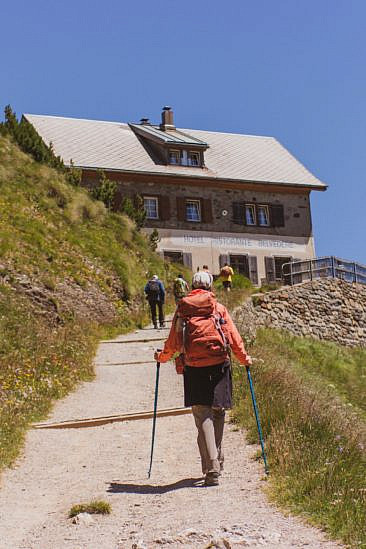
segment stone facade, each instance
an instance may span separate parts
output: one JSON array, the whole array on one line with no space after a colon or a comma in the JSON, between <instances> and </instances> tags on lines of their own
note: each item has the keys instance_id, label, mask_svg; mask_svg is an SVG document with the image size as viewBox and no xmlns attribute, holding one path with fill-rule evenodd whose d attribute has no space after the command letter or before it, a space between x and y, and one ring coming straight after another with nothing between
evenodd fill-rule
<instances>
[{"instance_id":1,"label":"stone facade","mask_svg":"<svg viewBox=\"0 0 366 549\"><path fill-rule=\"evenodd\" d=\"M178 184L177 181L169 182L156 181L158 177L144 178L143 182L137 177L123 177L119 174L106 171L107 177L118 182L118 193L117 200L120 201L125 196L133 197L137 194L145 196L169 197L169 215L157 220L148 219L144 225L148 228L180 229L192 231L214 231L226 233L240 233L289 237L310 237L312 233L312 226L310 210L310 200L308 191L286 192L270 192L241 189L229 189L223 188L213 181L202 182L199 186ZM233 202L239 202L265 204L282 204L284 208L284 214L285 222L284 227L267 227L239 225L233 222ZM212 222L194 222L182 221L178 219L177 204L177 197L210 200L212 208ZM83 173L83 184L89 186L97 181L98 174L89 171ZM222 215L223 209L228 212L227 216Z\"/></svg>"},{"instance_id":2,"label":"stone facade","mask_svg":"<svg viewBox=\"0 0 366 549\"><path fill-rule=\"evenodd\" d=\"M269 293L253 295L251 300L235 310L233 315L235 320L247 338L252 339L256 328L262 326L283 329L300 336L310 336L320 339L334 341L342 345L366 347L366 286L358 284L353 284L337 279L317 279L317 280L283 288Z\"/></svg>"},{"instance_id":3,"label":"stone facade","mask_svg":"<svg viewBox=\"0 0 366 549\"><path fill-rule=\"evenodd\" d=\"M134 197L137 193L141 196L157 198L158 202L159 219L146 219L144 230L149 234L154 228L159 231L160 240L157 251L163 256L169 258L169 254L182 254L182 262L194 271L200 266L207 264L212 272L217 275L225 262L232 263L234 255L237 262L242 262L243 274L249 277L256 286L267 278L266 265L266 258L308 259L315 256L313 241L309 191L301 189L292 190L278 189L269 191L263 186L254 189L251 185L232 186L210 180L202 182L192 181L183 183L181 178L123 174L106 171L107 177L117 182L118 188L116 203L117 208L124 196ZM284 226L254 226L239 224L234 221L234 203L245 203L283 207ZM201 200L202 211L201 222L185 221L179 213L179 201L186 199ZM88 170L83 172L83 184L90 187L95 184L99 173Z\"/></svg>"}]
</instances>

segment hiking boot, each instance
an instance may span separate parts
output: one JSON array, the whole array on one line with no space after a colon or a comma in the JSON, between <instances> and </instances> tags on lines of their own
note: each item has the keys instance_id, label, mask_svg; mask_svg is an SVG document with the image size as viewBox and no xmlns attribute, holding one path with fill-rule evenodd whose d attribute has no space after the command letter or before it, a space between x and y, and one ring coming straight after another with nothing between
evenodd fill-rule
<instances>
[{"instance_id":1,"label":"hiking boot","mask_svg":"<svg viewBox=\"0 0 366 549\"><path fill-rule=\"evenodd\" d=\"M165 323L161 323L160 326L160 328L165 328Z\"/></svg>"},{"instance_id":2,"label":"hiking boot","mask_svg":"<svg viewBox=\"0 0 366 549\"><path fill-rule=\"evenodd\" d=\"M154 324L154 329L158 329L158 325L156 324Z\"/></svg>"},{"instance_id":3,"label":"hiking boot","mask_svg":"<svg viewBox=\"0 0 366 549\"><path fill-rule=\"evenodd\" d=\"M205 477L204 486L217 486L219 483L219 477L220 473L216 472L208 472Z\"/></svg>"}]
</instances>

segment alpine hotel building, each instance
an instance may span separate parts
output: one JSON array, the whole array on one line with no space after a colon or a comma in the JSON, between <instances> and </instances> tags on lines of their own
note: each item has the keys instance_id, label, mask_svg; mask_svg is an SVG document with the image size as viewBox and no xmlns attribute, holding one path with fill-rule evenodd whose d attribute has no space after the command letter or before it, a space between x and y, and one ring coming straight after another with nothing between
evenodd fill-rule
<instances>
[{"instance_id":1,"label":"alpine hotel building","mask_svg":"<svg viewBox=\"0 0 366 549\"><path fill-rule=\"evenodd\" d=\"M138 194L143 197L147 216L144 230L149 233L156 227L160 237L158 251L165 259L183 263L194 270L206 263L214 274L218 274L221 266L226 262L259 285L265 278L270 283L280 278L283 263L294 259L305 259L315 257L310 205L310 191L315 190L324 191L328 187L311 173L280 144L275 138L175 128L171 107L163 107L161 124L155 125L143 118L139 123L121 123L24 114L47 145L52 142L55 153L61 156L67 166L72 163L82 170L82 183L89 186L95 184L99 177L98 171L103 170L108 178L118 182L117 202L128 196L132 198Z\"/></svg>"}]
</instances>

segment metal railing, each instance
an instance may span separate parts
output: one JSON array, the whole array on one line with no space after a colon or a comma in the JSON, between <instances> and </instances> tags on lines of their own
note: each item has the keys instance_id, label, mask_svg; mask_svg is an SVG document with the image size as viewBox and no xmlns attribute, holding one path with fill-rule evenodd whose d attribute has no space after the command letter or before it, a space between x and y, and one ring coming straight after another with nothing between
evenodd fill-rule
<instances>
[{"instance_id":1,"label":"metal railing","mask_svg":"<svg viewBox=\"0 0 366 549\"><path fill-rule=\"evenodd\" d=\"M362 284L366 284L366 266L358 263L345 260L332 256L318 258L294 261L286 263L282 266L282 277L285 285L291 285L319 278L337 278L351 283L353 282Z\"/></svg>"}]
</instances>

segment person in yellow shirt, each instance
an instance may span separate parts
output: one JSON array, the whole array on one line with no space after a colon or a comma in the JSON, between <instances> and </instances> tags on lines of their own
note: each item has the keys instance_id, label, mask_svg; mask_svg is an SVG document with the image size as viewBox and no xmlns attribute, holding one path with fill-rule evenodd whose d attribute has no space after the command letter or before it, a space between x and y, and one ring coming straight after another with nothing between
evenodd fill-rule
<instances>
[{"instance_id":1,"label":"person in yellow shirt","mask_svg":"<svg viewBox=\"0 0 366 549\"><path fill-rule=\"evenodd\" d=\"M223 286L226 291L230 291L232 282L232 277L234 273L233 269L226 263L225 264L221 269L220 274L220 276L222 280Z\"/></svg>"}]
</instances>

